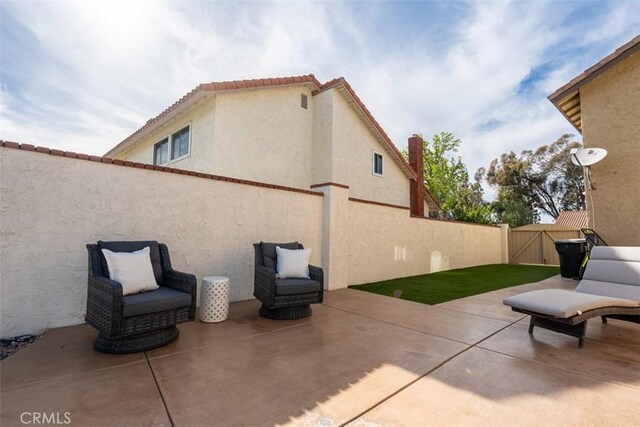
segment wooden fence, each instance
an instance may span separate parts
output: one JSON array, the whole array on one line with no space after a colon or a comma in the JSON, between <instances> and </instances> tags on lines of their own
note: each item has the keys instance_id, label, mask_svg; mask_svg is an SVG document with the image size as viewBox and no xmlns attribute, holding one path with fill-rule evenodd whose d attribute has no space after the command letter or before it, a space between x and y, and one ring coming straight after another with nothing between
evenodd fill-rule
<instances>
[{"instance_id":1,"label":"wooden fence","mask_svg":"<svg viewBox=\"0 0 640 427\"><path fill-rule=\"evenodd\" d=\"M554 243L558 239L572 239L584 237L578 229L562 225L550 224L532 224L509 230L509 263L559 265L559 258Z\"/></svg>"}]
</instances>

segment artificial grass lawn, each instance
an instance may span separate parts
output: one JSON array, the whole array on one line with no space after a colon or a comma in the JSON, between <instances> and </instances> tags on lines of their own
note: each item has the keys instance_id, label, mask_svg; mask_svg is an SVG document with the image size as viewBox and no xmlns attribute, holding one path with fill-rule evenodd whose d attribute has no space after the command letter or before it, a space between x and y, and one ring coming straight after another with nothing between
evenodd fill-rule
<instances>
[{"instance_id":1,"label":"artificial grass lawn","mask_svg":"<svg viewBox=\"0 0 640 427\"><path fill-rule=\"evenodd\" d=\"M526 265L493 264L445 271L366 284L349 286L350 288L427 304L436 304L504 288L540 281L560 273L559 267L554 267Z\"/></svg>"}]
</instances>

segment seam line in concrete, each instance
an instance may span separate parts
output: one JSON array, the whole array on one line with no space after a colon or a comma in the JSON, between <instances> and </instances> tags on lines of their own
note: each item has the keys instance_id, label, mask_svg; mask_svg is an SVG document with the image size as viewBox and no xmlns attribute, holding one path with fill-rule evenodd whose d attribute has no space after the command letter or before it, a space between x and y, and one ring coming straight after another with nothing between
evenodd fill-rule
<instances>
[{"instance_id":1,"label":"seam line in concrete","mask_svg":"<svg viewBox=\"0 0 640 427\"><path fill-rule=\"evenodd\" d=\"M146 360L154 381L161 398L164 407L172 427L175 427L175 424L167 405L166 401L161 389L154 371L151 365L146 351L143 353L145 354L145 358Z\"/></svg>"},{"instance_id":2,"label":"seam line in concrete","mask_svg":"<svg viewBox=\"0 0 640 427\"><path fill-rule=\"evenodd\" d=\"M516 323L517 321L505 326L472 345L464 349L448 358L431 369L387 396L367 409L361 412L341 425L341 427L346 425L358 419L406 389L435 371L462 354L475 347L480 343L500 332Z\"/></svg>"},{"instance_id":3,"label":"seam line in concrete","mask_svg":"<svg viewBox=\"0 0 640 427\"><path fill-rule=\"evenodd\" d=\"M585 371L574 370L542 361L532 359L517 355L511 354L501 351L481 346L477 346L479 349L496 353L528 362L534 363L539 365L556 369L561 370L566 372L583 376L587 377L599 382L604 382L630 388L634 390L638 390L640 388L635 386L623 383L594 376ZM581 350L576 346L575 350Z\"/></svg>"},{"instance_id":4,"label":"seam line in concrete","mask_svg":"<svg viewBox=\"0 0 640 427\"><path fill-rule=\"evenodd\" d=\"M470 343L447 337L433 333L417 329L385 320L380 319L368 316L363 314L340 308L334 306L328 305L329 307L348 313L355 315L360 316L367 319L376 321L397 327L413 331L447 340L469 346L474 346L474 345L491 336L490 335L483 339L474 343ZM507 327L512 325L512 322L492 334L496 333ZM505 323L508 321L504 321L496 319L489 319ZM324 305L328 304L323 303Z\"/></svg>"},{"instance_id":5,"label":"seam line in concrete","mask_svg":"<svg viewBox=\"0 0 640 427\"><path fill-rule=\"evenodd\" d=\"M143 363L143 360L135 360L137 361L127 362L112 366L95 369L88 370L84 372L74 373L57 376L25 383L13 386L6 387L2 387L2 392L19 389L24 387L46 383L52 381L58 380L90 374L105 371L139 363Z\"/></svg>"}]
</instances>

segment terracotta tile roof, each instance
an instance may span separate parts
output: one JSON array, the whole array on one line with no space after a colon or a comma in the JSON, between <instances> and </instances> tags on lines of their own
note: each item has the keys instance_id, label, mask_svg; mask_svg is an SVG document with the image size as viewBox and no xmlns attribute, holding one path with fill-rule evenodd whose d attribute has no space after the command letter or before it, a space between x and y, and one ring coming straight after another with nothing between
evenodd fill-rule
<instances>
[{"instance_id":1,"label":"terracotta tile roof","mask_svg":"<svg viewBox=\"0 0 640 427\"><path fill-rule=\"evenodd\" d=\"M588 216L586 211L561 211L554 224L563 225L579 229L588 227Z\"/></svg>"},{"instance_id":2,"label":"terracotta tile roof","mask_svg":"<svg viewBox=\"0 0 640 427\"><path fill-rule=\"evenodd\" d=\"M348 83L342 76L321 84L312 73L308 75L287 77L203 83L197 86L155 117L147 121L144 125L107 152L104 157L111 157L118 153L135 140L142 137L145 133L150 132L171 116L171 114L186 108L208 94L217 92L237 90L254 89L265 87L306 84L310 85L315 89L314 94L340 87L344 88L370 124L375 132L379 135L381 140L385 143L397 164L401 167L409 179L416 180L416 175L395 145Z\"/></svg>"},{"instance_id":3,"label":"terracotta tile roof","mask_svg":"<svg viewBox=\"0 0 640 427\"><path fill-rule=\"evenodd\" d=\"M573 125L580 133L582 130L579 89L584 85L613 66L632 54L640 50L640 34L593 65L548 96L548 98Z\"/></svg>"}]
</instances>

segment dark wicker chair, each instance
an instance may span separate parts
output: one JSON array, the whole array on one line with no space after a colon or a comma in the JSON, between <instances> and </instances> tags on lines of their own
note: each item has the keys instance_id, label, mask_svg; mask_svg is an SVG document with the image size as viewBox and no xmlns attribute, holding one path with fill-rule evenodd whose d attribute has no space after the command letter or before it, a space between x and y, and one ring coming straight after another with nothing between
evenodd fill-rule
<instances>
[{"instance_id":1,"label":"dark wicker chair","mask_svg":"<svg viewBox=\"0 0 640 427\"><path fill-rule=\"evenodd\" d=\"M172 269L167 245L154 241L133 241L129 242L102 242L87 245L88 255L88 287L86 321L98 330L99 334L93 345L96 350L109 353L129 353L147 350L165 345L176 339L179 333L176 324L195 320L197 280L194 275L177 272ZM155 278L160 287L156 290L124 296L121 284L110 279L107 264L101 249L106 249L116 252L131 252L142 249L150 246L150 255Z\"/></svg>"},{"instance_id":2,"label":"dark wicker chair","mask_svg":"<svg viewBox=\"0 0 640 427\"><path fill-rule=\"evenodd\" d=\"M287 243L269 243L261 242L253 245L255 252L255 263L254 296L263 303L259 313L264 317L281 320L288 319L297 319L309 316L312 312L310 304L323 302L323 272L321 268L309 265L310 279L282 279L276 278L276 246L286 249L303 249L303 245L297 242Z\"/></svg>"}]
</instances>

